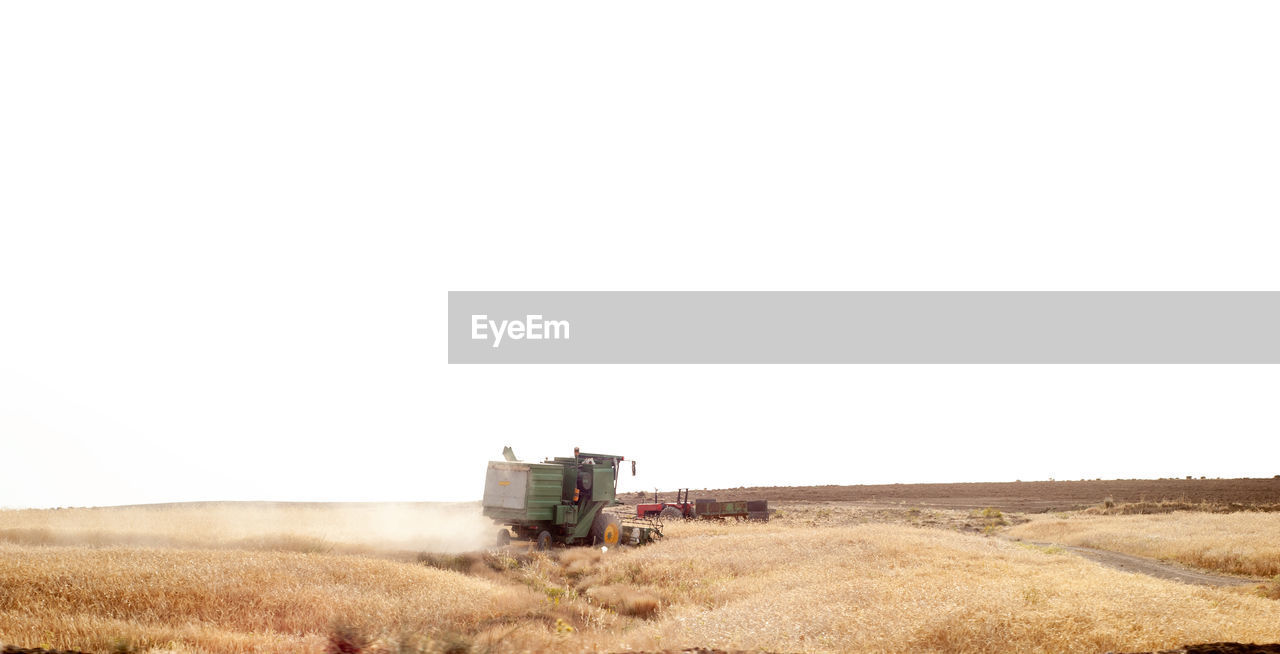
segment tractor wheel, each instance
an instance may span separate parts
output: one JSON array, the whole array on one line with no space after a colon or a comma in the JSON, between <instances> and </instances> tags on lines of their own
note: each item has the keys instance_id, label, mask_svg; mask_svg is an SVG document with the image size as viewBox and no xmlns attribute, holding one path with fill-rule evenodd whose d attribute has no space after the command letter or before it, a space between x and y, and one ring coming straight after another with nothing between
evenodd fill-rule
<instances>
[{"instance_id":1,"label":"tractor wheel","mask_svg":"<svg viewBox=\"0 0 1280 654\"><path fill-rule=\"evenodd\" d=\"M660 517L665 520L671 520L683 518L683 514L679 508L672 506L667 506L660 513Z\"/></svg>"},{"instance_id":2,"label":"tractor wheel","mask_svg":"<svg viewBox=\"0 0 1280 654\"><path fill-rule=\"evenodd\" d=\"M591 533L592 540L594 545L602 545L610 547L616 546L620 539L620 531L618 519L615 516L601 512L597 515L592 524Z\"/></svg>"},{"instance_id":3,"label":"tractor wheel","mask_svg":"<svg viewBox=\"0 0 1280 654\"><path fill-rule=\"evenodd\" d=\"M505 529L498 531L496 543L498 548L502 548L508 546L511 540L511 535L509 531Z\"/></svg>"},{"instance_id":4,"label":"tractor wheel","mask_svg":"<svg viewBox=\"0 0 1280 654\"><path fill-rule=\"evenodd\" d=\"M544 530L538 534L536 544L536 549L540 551L545 551L550 549L552 544L552 537L549 531Z\"/></svg>"}]
</instances>

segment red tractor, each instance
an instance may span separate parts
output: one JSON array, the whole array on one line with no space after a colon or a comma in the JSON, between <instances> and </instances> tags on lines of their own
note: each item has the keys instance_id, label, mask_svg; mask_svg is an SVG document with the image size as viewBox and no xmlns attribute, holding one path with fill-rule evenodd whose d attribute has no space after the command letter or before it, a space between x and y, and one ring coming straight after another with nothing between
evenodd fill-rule
<instances>
[{"instance_id":1,"label":"red tractor","mask_svg":"<svg viewBox=\"0 0 1280 654\"><path fill-rule=\"evenodd\" d=\"M656 491L652 503L645 503L637 504L637 517L661 517L662 519L691 518L695 517L695 504L689 500L689 489L679 489L677 493L676 502L661 502Z\"/></svg>"}]
</instances>

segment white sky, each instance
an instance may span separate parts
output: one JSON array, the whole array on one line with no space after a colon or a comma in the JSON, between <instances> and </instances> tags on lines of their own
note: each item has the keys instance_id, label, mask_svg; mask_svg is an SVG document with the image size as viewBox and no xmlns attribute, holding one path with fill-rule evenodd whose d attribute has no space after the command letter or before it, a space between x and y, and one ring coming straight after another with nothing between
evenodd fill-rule
<instances>
[{"instance_id":1,"label":"white sky","mask_svg":"<svg viewBox=\"0 0 1280 654\"><path fill-rule=\"evenodd\" d=\"M1280 474L1276 366L447 366L447 290L1278 290L1276 220L1280 206L1280 85L1275 84L1277 6L1266 2L1017 2L591 3L5 3L0 20L0 506L88 505L181 500L462 500L480 497L484 464L509 443L526 459L565 454L574 446L637 458L641 473L622 488L1160 476L1268 476Z\"/></svg>"}]
</instances>

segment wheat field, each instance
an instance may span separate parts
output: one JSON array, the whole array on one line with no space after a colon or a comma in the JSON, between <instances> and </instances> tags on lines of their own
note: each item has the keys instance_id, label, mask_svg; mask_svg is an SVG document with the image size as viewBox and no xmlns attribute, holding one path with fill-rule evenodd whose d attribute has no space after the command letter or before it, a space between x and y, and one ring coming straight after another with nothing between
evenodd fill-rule
<instances>
[{"instance_id":1,"label":"wheat field","mask_svg":"<svg viewBox=\"0 0 1280 654\"><path fill-rule=\"evenodd\" d=\"M602 552L585 548L538 553L519 548L480 554L408 554L402 538L386 549L354 530L360 507L336 507L334 532L323 528L324 507L293 515L260 506L220 506L220 521L243 511L245 528L234 533L194 527L202 507L179 507L134 514L127 509L0 513L0 642L101 652L607 652L701 647L820 652L875 651L991 652L1134 651L1218 640L1280 642L1280 603L1245 591L1188 586L1113 570L1060 551L1038 549L983 535L903 524L822 522L800 510L770 523L679 523L668 526L668 538L653 545ZM211 538L210 547L192 542L199 535ZM78 542L75 526L85 524L83 542ZM475 527L493 531L482 519Z\"/></svg>"},{"instance_id":2,"label":"wheat field","mask_svg":"<svg viewBox=\"0 0 1280 654\"><path fill-rule=\"evenodd\" d=\"M1062 517L1041 516L1011 529L1009 534L1019 538L1098 548L1146 557L1175 561L1198 568L1225 573L1258 577L1280 576L1280 512L1253 512L1215 513L1179 511L1146 515L1102 515L1072 514Z\"/></svg>"}]
</instances>

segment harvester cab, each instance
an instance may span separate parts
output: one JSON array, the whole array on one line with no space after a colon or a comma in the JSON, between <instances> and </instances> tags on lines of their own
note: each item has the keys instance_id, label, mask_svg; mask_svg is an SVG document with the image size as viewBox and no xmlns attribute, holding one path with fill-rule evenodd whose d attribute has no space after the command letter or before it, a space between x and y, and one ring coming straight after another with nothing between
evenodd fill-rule
<instances>
[{"instance_id":1,"label":"harvester cab","mask_svg":"<svg viewBox=\"0 0 1280 654\"><path fill-rule=\"evenodd\" d=\"M616 495L618 477L624 460L624 456L581 452L575 448L573 457L555 457L536 463L519 461L510 447L505 447L503 461L489 461L483 500L483 514L506 527L498 532L497 545L503 546L514 540L532 541L541 549L548 549L552 544L616 546L620 542L639 543L658 537L651 533L632 533L638 526L622 523L617 516L605 512L604 508L621 504Z\"/></svg>"}]
</instances>

